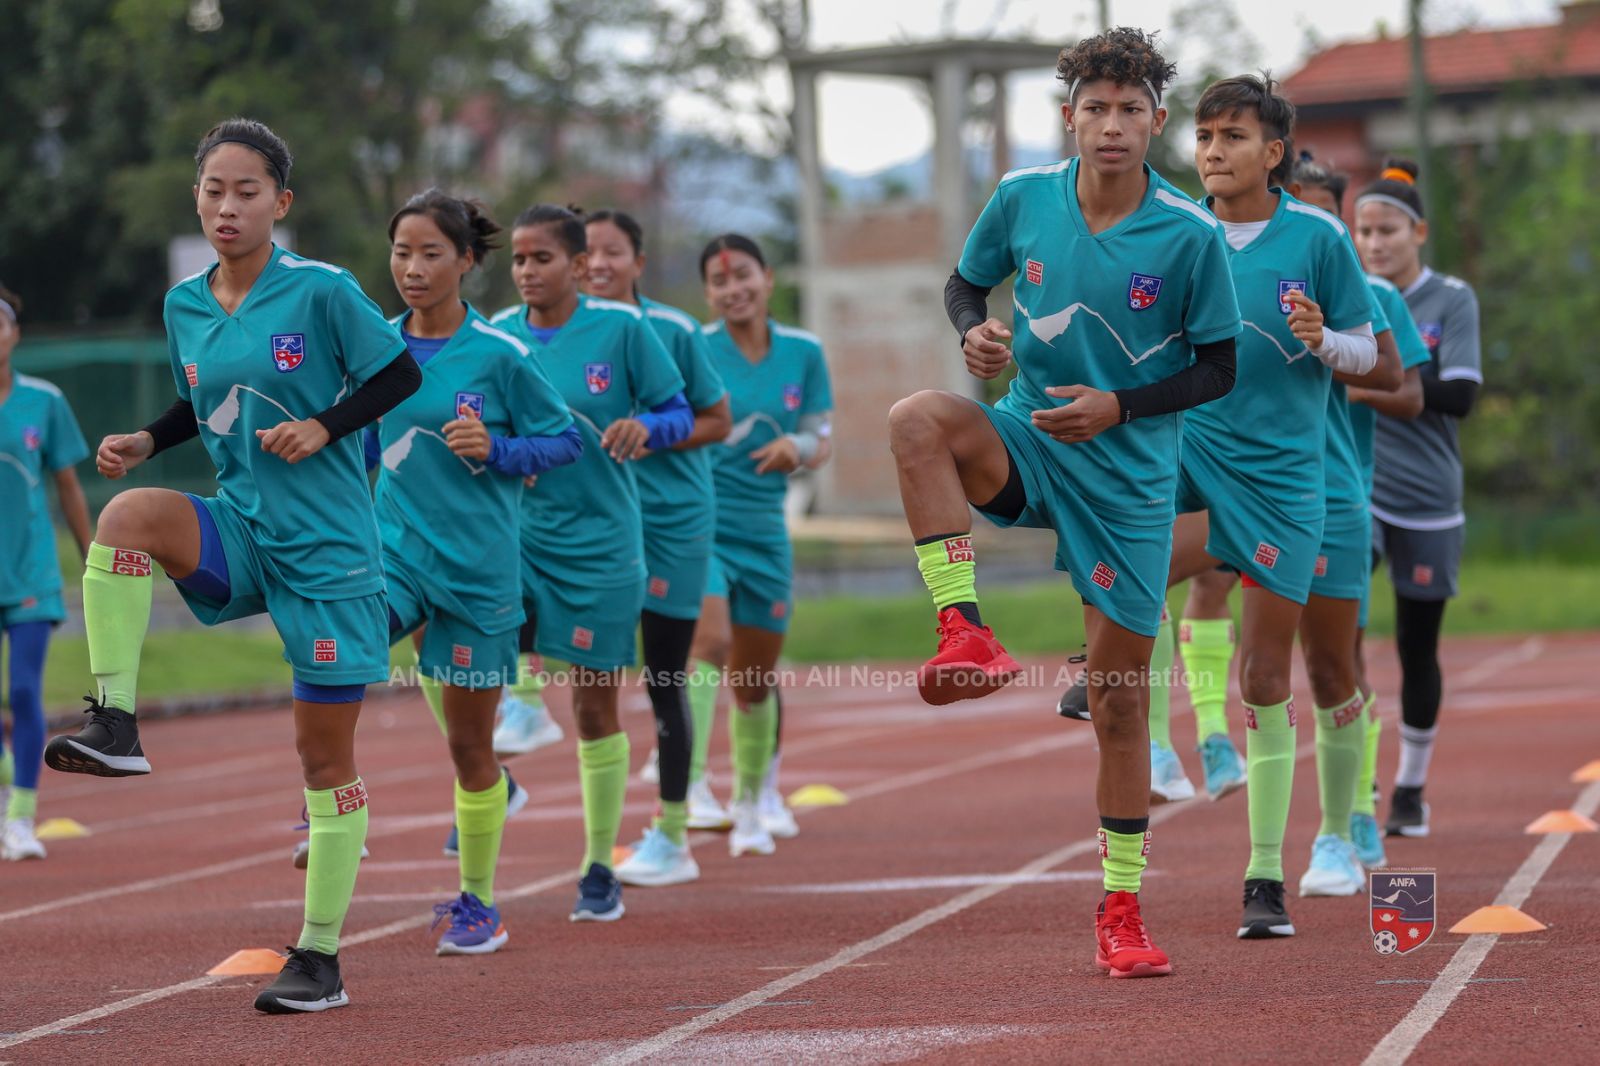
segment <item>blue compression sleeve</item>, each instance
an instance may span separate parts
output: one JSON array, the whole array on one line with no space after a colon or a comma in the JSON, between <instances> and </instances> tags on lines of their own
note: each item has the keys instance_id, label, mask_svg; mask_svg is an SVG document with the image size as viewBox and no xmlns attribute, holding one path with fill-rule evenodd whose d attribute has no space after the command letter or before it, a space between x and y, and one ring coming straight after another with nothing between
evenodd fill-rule
<instances>
[{"instance_id":1,"label":"blue compression sleeve","mask_svg":"<svg viewBox=\"0 0 1600 1066\"><path fill-rule=\"evenodd\" d=\"M45 621L15 624L5 631L10 646L9 667L9 690L12 718L12 742L14 761L14 784L20 788L37 789L46 737L46 726L42 701L42 684L44 664L53 624Z\"/></svg>"},{"instance_id":2,"label":"blue compression sleeve","mask_svg":"<svg viewBox=\"0 0 1600 1066\"><path fill-rule=\"evenodd\" d=\"M578 428L574 424L557 436L491 437L491 453L485 464L501 474L524 477L536 475L552 468L574 462L583 452L583 443Z\"/></svg>"},{"instance_id":3,"label":"blue compression sleeve","mask_svg":"<svg viewBox=\"0 0 1600 1066\"><path fill-rule=\"evenodd\" d=\"M652 451L660 451L671 447L687 438L693 430L694 413L681 390L666 401L651 408L650 412L637 416L637 420L650 431L645 445Z\"/></svg>"}]
</instances>

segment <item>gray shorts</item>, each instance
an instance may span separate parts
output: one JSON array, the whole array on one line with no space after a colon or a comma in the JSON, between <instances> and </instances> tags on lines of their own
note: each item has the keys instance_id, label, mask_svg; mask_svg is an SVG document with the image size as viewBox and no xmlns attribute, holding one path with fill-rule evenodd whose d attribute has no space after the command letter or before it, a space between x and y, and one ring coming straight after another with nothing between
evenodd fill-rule
<instances>
[{"instance_id":1,"label":"gray shorts","mask_svg":"<svg viewBox=\"0 0 1600 1066\"><path fill-rule=\"evenodd\" d=\"M1458 591L1458 582L1465 532L1465 524L1439 530L1413 530L1373 518L1373 550L1377 558L1387 558L1391 581L1398 594L1409 599L1432 601L1454 598Z\"/></svg>"}]
</instances>

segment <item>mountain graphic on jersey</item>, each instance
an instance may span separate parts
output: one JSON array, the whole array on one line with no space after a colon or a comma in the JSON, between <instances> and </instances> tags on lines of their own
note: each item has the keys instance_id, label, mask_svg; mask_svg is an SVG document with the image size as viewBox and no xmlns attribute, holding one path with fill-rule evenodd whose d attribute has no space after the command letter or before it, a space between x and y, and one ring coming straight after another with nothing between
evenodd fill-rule
<instances>
[{"instance_id":1,"label":"mountain graphic on jersey","mask_svg":"<svg viewBox=\"0 0 1600 1066\"><path fill-rule=\"evenodd\" d=\"M1182 330L1170 334L1154 346L1141 353L1134 353L1104 316L1081 302L1072 304L1057 312L1036 318L1031 316L1014 295L1014 306L1017 312L1028 320L1029 328L1038 339L1054 348L1054 339L1065 334L1079 312L1084 312L1100 322L1129 359L1131 365L1137 365L1183 336Z\"/></svg>"},{"instance_id":2,"label":"mountain graphic on jersey","mask_svg":"<svg viewBox=\"0 0 1600 1066\"><path fill-rule=\"evenodd\" d=\"M271 340L275 367L279 372L288 373L298 368L304 360L305 352L304 334L282 334L272 336Z\"/></svg>"},{"instance_id":3,"label":"mountain graphic on jersey","mask_svg":"<svg viewBox=\"0 0 1600 1066\"><path fill-rule=\"evenodd\" d=\"M291 421L298 421L295 415L273 398L250 387L236 384L230 388L225 400L202 422L217 436L231 436L241 413L240 393L249 393L258 397L282 411L285 417Z\"/></svg>"},{"instance_id":4,"label":"mountain graphic on jersey","mask_svg":"<svg viewBox=\"0 0 1600 1066\"><path fill-rule=\"evenodd\" d=\"M1370 925L1375 950L1381 955L1406 954L1420 947L1430 939L1436 925L1436 873L1432 871L1383 871L1369 873Z\"/></svg>"},{"instance_id":5,"label":"mountain graphic on jersey","mask_svg":"<svg viewBox=\"0 0 1600 1066\"><path fill-rule=\"evenodd\" d=\"M443 435L428 429L413 426L409 428L398 438L382 451L381 460L383 467L391 473L398 473L401 467L412 452L419 435L437 440L442 447L448 448L448 443ZM463 456L455 456L475 477L485 470L484 466L476 463Z\"/></svg>"},{"instance_id":6,"label":"mountain graphic on jersey","mask_svg":"<svg viewBox=\"0 0 1600 1066\"><path fill-rule=\"evenodd\" d=\"M1272 344L1284 356L1286 364L1291 364L1310 354L1310 350L1302 345L1298 351L1292 353L1267 329L1263 328L1248 320L1243 320L1243 326L1256 332Z\"/></svg>"},{"instance_id":7,"label":"mountain graphic on jersey","mask_svg":"<svg viewBox=\"0 0 1600 1066\"><path fill-rule=\"evenodd\" d=\"M784 435L783 427L771 416L761 412L755 412L734 423L727 435L721 443L727 447L745 447L749 450L754 450Z\"/></svg>"}]
</instances>

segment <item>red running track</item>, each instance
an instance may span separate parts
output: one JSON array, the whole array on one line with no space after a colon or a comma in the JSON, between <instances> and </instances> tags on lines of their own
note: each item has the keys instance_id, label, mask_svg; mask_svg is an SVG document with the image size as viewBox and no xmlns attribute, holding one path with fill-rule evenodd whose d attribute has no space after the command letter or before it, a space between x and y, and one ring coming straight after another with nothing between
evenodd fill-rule
<instances>
[{"instance_id":1,"label":"red running track","mask_svg":"<svg viewBox=\"0 0 1600 1066\"><path fill-rule=\"evenodd\" d=\"M156 772L142 781L47 777L42 816L76 818L93 836L53 842L47 862L0 866L0 1062L679 1062L1262 1061L1475 1063L1593 1061L1600 1018L1600 923L1592 900L1600 877L1600 833L1538 839L1521 830L1545 810L1600 804L1600 787L1570 784L1568 774L1600 753L1591 636L1447 643L1444 727L1433 770L1434 836L1390 844L1391 864L1438 869L1441 930L1414 955L1381 957L1371 947L1365 899L1290 901L1299 936L1269 943L1234 939L1247 839L1244 796L1159 808L1144 900L1149 925L1177 971L1159 980L1108 981L1093 968L1092 911L1098 897L1092 729L1053 714L1059 662L1043 663L1031 681L977 703L927 709L907 686L885 691L866 677L801 676L786 692L785 786L832 783L852 802L802 814L802 835L770 858L729 859L720 836L694 835L703 878L689 887L626 890L627 916L615 925L569 924L582 831L572 747L543 750L512 764L534 800L509 826L498 892L511 943L489 958L436 958L427 929L431 903L455 894L455 865L438 851L450 821L450 771L441 738L417 697L374 702L361 731L361 764L372 795L371 859L363 865L341 959L353 1006L318 1016L262 1017L249 1006L264 977L206 978L206 971L239 948L283 946L299 931L301 875L288 864L300 791L288 713L282 709L149 724L143 738ZM1287 847L1290 886L1303 870L1318 818L1310 728L1304 728ZM1549 930L1503 938L1451 936L1447 926L1508 890ZM633 689L623 697L637 767L653 734L646 701ZM632 839L654 805L650 789L632 784L623 838ZM1374 680L1385 694L1396 690L1391 650L1373 648ZM1174 734L1181 751L1193 742L1181 695ZM712 760L726 783L723 727ZM1397 741L1389 730L1383 767L1392 768Z\"/></svg>"}]
</instances>

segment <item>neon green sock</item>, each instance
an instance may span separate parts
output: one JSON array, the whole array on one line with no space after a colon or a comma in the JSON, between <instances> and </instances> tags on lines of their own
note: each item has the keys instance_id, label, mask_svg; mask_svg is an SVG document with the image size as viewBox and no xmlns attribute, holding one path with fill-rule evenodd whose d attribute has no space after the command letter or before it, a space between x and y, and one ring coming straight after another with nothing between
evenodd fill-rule
<instances>
[{"instance_id":1,"label":"neon green sock","mask_svg":"<svg viewBox=\"0 0 1600 1066\"><path fill-rule=\"evenodd\" d=\"M692 784L704 778L715 719L715 712L722 672L710 663L702 660L696 662L688 681L688 695L692 726L692 740L690 774L689 779Z\"/></svg>"},{"instance_id":2,"label":"neon green sock","mask_svg":"<svg viewBox=\"0 0 1600 1066\"><path fill-rule=\"evenodd\" d=\"M519 656L519 665L517 682L509 687L510 694L530 704L542 705L542 694L547 678L542 668L542 664L537 667L538 657L531 654Z\"/></svg>"},{"instance_id":3,"label":"neon green sock","mask_svg":"<svg viewBox=\"0 0 1600 1066\"><path fill-rule=\"evenodd\" d=\"M914 545L920 571L927 587L932 594L936 609L941 610L955 603L968 602L976 603L975 578L975 560L970 531L953 534L938 540Z\"/></svg>"},{"instance_id":4,"label":"neon green sock","mask_svg":"<svg viewBox=\"0 0 1600 1066\"><path fill-rule=\"evenodd\" d=\"M1350 836L1350 819L1355 785L1360 775L1365 743L1363 699L1359 690L1339 706L1328 708L1316 707L1315 747L1321 808L1319 835L1334 834L1347 840Z\"/></svg>"},{"instance_id":5,"label":"neon green sock","mask_svg":"<svg viewBox=\"0 0 1600 1066\"><path fill-rule=\"evenodd\" d=\"M736 799L755 801L759 795L773 753L777 718L775 695L770 689L765 698L747 708L734 707L730 717L730 733L735 774L737 781Z\"/></svg>"},{"instance_id":6,"label":"neon green sock","mask_svg":"<svg viewBox=\"0 0 1600 1066\"><path fill-rule=\"evenodd\" d=\"M1136 893L1140 891L1142 874L1147 864L1150 832L1127 834L1101 828L1098 832L1104 877L1103 885L1106 892L1124 891Z\"/></svg>"},{"instance_id":7,"label":"neon green sock","mask_svg":"<svg viewBox=\"0 0 1600 1066\"><path fill-rule=\"evenodd\" d=\"M1197 739L1203 741L1212 734L1227 734L1226 709L1229 676L1235 651L1234 623L1227 619L1185 619L1181 620L1179 647L1185 667L1185 678L1196 717Z\"/></svg>"},{"instance_id":8,"label":"neon green sock","mask_svg":"<svg viewBox=\"0 0 1600 1066\"><path fill-rule=\"evenodd\" d=\"M673 843L681 847L686 843L686 834L688 818L687 801L664 801L660 802L661 810L654 820L654 826L659 830Z\"/></svg>"},{"instance_id":9,"label":"neon green sock","mask_svg":"<svg viewBox=\"0 0 1600 1066\"><path fill-rule=\"evenodd\" d=\"M630 748L626 733L619 733L597 740L580 740L578 747L586 840L583 870L596 862L609 869L613 864L613 854L620 828L627 784Z\"/></svg>"},{"instance_id":10,"label":"neon green sock","mask_svg":"<svg viewBox=\"0 0 1600 1066\"><path fill-rule=\"evenodd\" d=\"M9 787L14 779L14 764L12 752L8 750L0 750L0 788Z\"/></svg>"},{"instance_id":11,"label":"neon green sock","mask_svg":"<svg viewBox=\"0 0 1600 1066\"><path fill-rule=\"evenodd\" d=\"M5 815L6 820L34 818L37 810L37 790L23 787L13 787L10 792Z\"/></svg>"},{"instance_id":12,"label":"neon green sock","mask_svg":"<svg viewBox=\"0 0 1600 1066\"><path fill-rule=\"evenodd\" d=\"M1174 660L1172 622L1164 607L1152 651L1149 684L1149 735L1152 742L1170 751L1172 747L1170 732L1170 677Z\"/></svg>"},{"instance_id":13,"label":"neon green sock","mask_svg":"<svg viewBox=\"0 0 1600 1066\"><path fill-rule=\"evenodd\" d=\"M353 893L362 848L367 835L369 816L366 791L362 779L339 788L324 790L306 789L304 794L308 816L310 849L306 876L304 925L297 946L328 954L337 954L340 933Z\"/></svg>"},{"instance_id":14,"label":"neon green sock","mask_svg":"<svg viewBox=\"0 0 1600 1066\"><path fill-rule=\"evenodd\" d=\"M1251 845L1251 859L1245 875L1247 880L1261 878L1283 882L1282 845L1289 811L1295 762L1295 730L1292 697L1282 703L1264 706L1245 704L1247 725L1246 742L1248 811Z\"/></svg>"},{"instance_id":15,"label":"neon green sock","mask_svg":"<svg viewBox=\"0 0 1600 1066\"><path fill-rule=\"evenodd\" d=\"M413 644L413 664L416 669L418 686L429 709L435 718L441 732L448 740L449 733L442 702L442 683L430 674L424 673L420 667L420 653Z\"/></svg>"},{"instance_id":16,"label":"neon green sock","mask_svg":"<svg viewBox=\"0 0 1600 1066\"><path fill-rule=\"evenodd\" d=\"M1352 809L1354 813L1375 816L1376 810L1373 792L1375 783L1382 731L1382 721L1376 708L1377 698L1374 693L1367 695L1363 709L1363 759L1360 773L1356 781Z\"/></svg>"},{"instance_id":17,"label":"neon green sock","mask_svg":"<svg viewBox=\"0 0 1600 1066\"><path fill-rule=\"evenodd\" d=\"M91 671L97 680L100 705L134 713L140 654L149 623L153 588L151 558L144 552L108 547L97 542L90 545L82 581L83 607Z\"/></svg>"},{"instance_id":18,"label":"neon green sock","mask_svg":"<svg viewBox=\"0 0 1600 1066\"><path fill-rule=\"evenodd\" d=\"M454 785L455 818L458 831L460 881L461 891L477 896L484 904L493 904L494 877L500 852L506 816L508 782L503 772L495 785L485 791L467 792L457 780Z\"/></svg>"}]
</instances>

